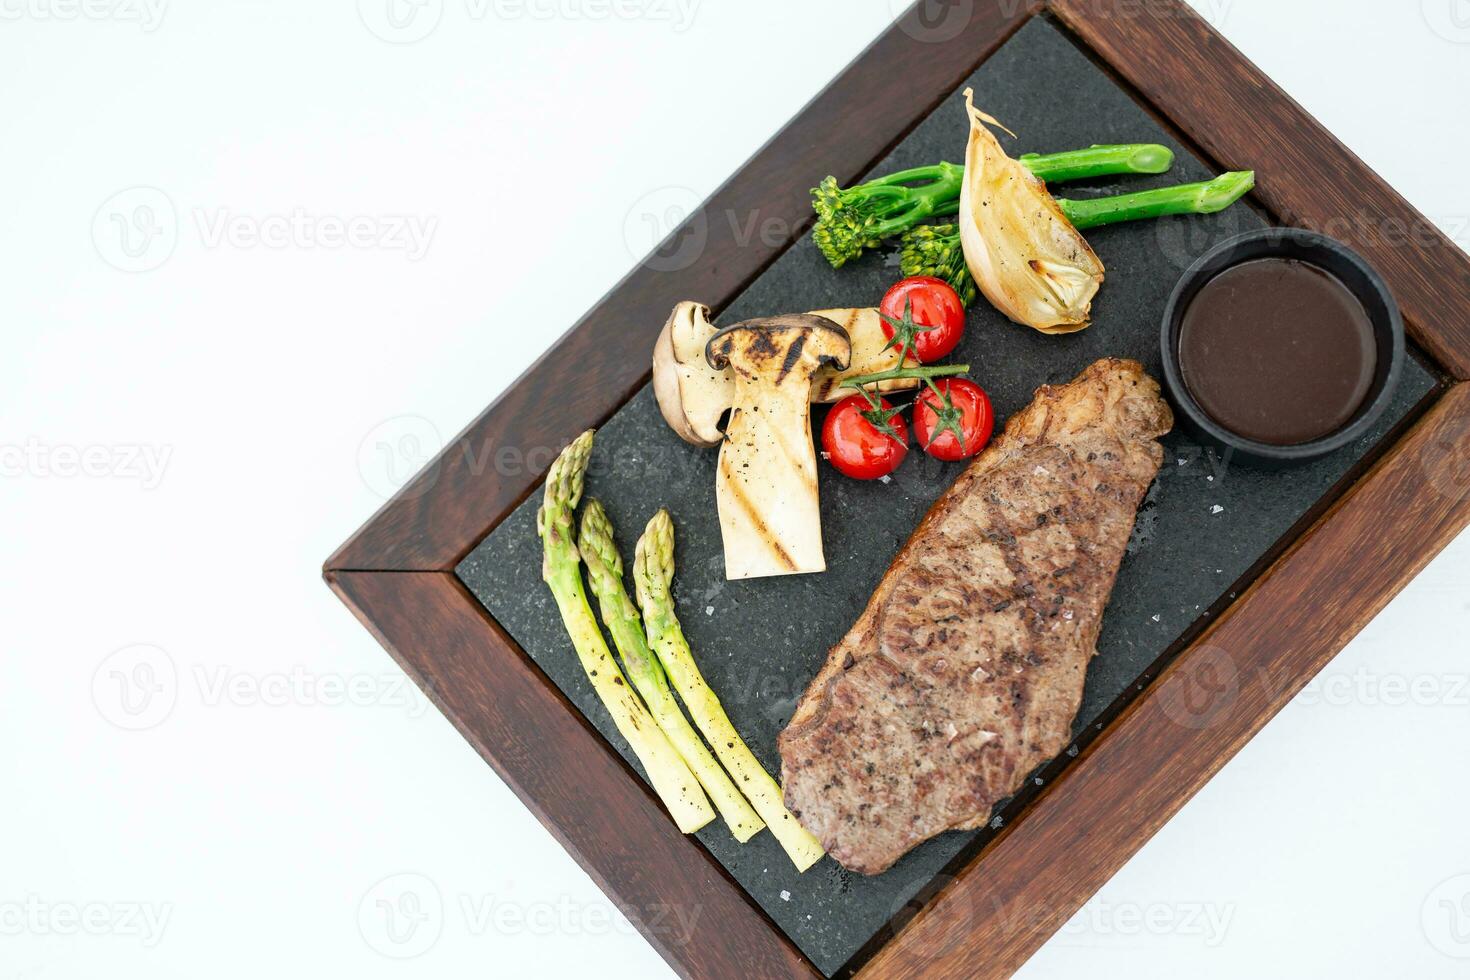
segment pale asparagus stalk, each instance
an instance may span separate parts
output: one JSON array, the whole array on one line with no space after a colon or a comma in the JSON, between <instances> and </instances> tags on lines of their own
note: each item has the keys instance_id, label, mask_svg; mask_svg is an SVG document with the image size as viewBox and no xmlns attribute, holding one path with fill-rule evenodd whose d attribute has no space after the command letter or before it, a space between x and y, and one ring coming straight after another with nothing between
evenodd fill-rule
<instances>
[{"instance_id":1,"label":"pale asparagus stalk","mask_svg":"<svg viewBox=\"0 0 1470 980\"><path fill-rule=\"evenodd\" d=\"M591 498L584 503L577 546L588 571L588 580L626 672L656 722L707 792L737 841L744 843L765 826L686 719L675 700L662 667L649 648L638 611L628 594L623 581L623 564L614 542L612 525L600 502Z\"/></svg>"},{"instance_id":2,"label":"pale asparagus stalk","mask_svg":"<svg viewBox=\"0 0 1470 980\"><path fill-rule=\"evenodd\" d=\"M543 542L543 579L550 587L585 673L621 733L641 763L654 788L682 832L691 833L708 824L716 816L697 780L623 677L588 604L581 574L581 564L572 531L572 514L582 494L594 433L589 430L577 438L554 462L547 477L543 504L537 515L537 531Z\"/></svg>"},{"instance_id":3,"label":"pale asparagus stalk","mask_svg":"<svg viewBox=\"0 0 1470 980\"><path fill-rule=\"evenodd\" d=\"M661 510L652 519L636 547L634 570L635 588L650 643L695 722L720 759L799 870L804 872L824 855L820 842L807 831L785 807L780 787L749 750L699 672L674 610L670 589L673 571L673 524L667 511Z\"/></svg>"}]
</instances>

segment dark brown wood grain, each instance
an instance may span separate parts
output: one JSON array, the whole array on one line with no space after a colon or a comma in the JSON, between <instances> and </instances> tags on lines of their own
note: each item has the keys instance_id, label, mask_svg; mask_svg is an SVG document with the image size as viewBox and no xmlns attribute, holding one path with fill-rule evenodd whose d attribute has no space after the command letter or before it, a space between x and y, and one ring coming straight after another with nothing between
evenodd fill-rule
<instances>
[{"instance_id":1,"label":"dark brown wood grain","mask_svg":"<svg viewBox=\"0 0 1470 980\"><path fill-rule=\"evenodd\" d=\"M1253 196L1286 224L1313 229L1351 244L1379 268L1402 306L1411 335L1459 380L1470 378L1470 268L1463 251L1192 10L1176 0L1048 0L1052 12L1159 111L1226 169L1256 169L1259 181Z\"/></svg>"},{"instance_id":2,"label":"dark brown wood grain","mask_svg":"<svg viewBox=\"0 0 1470 980\"><path fill-rule=\"evenodd\" d=\"M346 569L449 570L540 480L554 453L581 431L600 423L649 379L653 341L675 303L694 298L718 311L805 231L811 219L809 187L829 173L845 182L871 166L1040 6L1040 0L1005 0L978 4L958 35L939 44L914 10L882 35L650 256L615 287L519 379L327 561L328 567ZM498 467L488 464L503 447L542 461L539 467ZM764 227L791 229L782 241L740 233L757 214ZM614 349L604 342L606 335L622 338Z\"/></svg>"},{"instance_id":3,"label":"dark brown wood grain","mask_svg":"<svg viewBox=\"0 0 1470 980\"><path fill-rule=\"evenodd\" d=\"M442 712L670 963L686 976L718 976L737 963L757 978L816 977L807 960L754 908L702 847L678 832L657 798L547 679L521 653L451 573L334 572L328 582Z\"/></svg>"},{"instance_id":4,"label":"dark brown wood grain","mask_svg":"<svg viewBox=\"0 0 1470 980\"><path fill-rule=\"evenodd\" d=\"M706 203L698 262L664 272L699 229L689 224L619 284L429 466L326 562L329 583L437 705L681 975L702 977L811 976L815 970L695 841L678 834L649 790L456 580L451 568L538 483L552 453L578 431L603 421L646 380L652 337L675 301L694 297L720 308L787 247L808 221L807 189L820 174L853 177L882 155L1042 4L1040 0L975 0L974 13L953 38L913 10L879 39ZM1216 623L1102 733L1069 768L862 969L863 976L1008 976L1092 894L1457 532L1470 523L1470 386L1457 386ZM1416 339L1455 377L1470 376L1470 261L1205 23L1174 0L1050 0L1051 10L1176 128L1224 167L1251 166L1263 175L1256 199L1286 223L1306 224L1347 239L1379 265L1403 304ZM755 213L786 221L794 234L779 243L738 243L728 218ZM486 464L501 449L541 461L513 472ZM666 909L699 910L692 933L668 930ZM1233 678L1219 699L1204 697L1224 675ZM967 7L930 0L930 16ZM566 364L577 365L579 384L564 384ZM1373 561L1341 561L1349 550L1373 555ZM1373 241L1354 236L1363 228L1386 231Z\"/></svg>"},{"instance_id":5,"label":"dark brown wood grain","mask_svg":"<svg viewBox=\"0 0 1470 980\"><path fill-rule=\"evenodd\" d=\"M917 978L1007 978L1061 926L1316 674L1470 521L1470 384L1455 386L1410 433L1208 631L1117 718L1038 800L871 960L863 976ZM1344 555L1371 556L1371 560L1344 561ZM1400 533L1385 534L1386 523Z\"/></svg>"}]
</instances>

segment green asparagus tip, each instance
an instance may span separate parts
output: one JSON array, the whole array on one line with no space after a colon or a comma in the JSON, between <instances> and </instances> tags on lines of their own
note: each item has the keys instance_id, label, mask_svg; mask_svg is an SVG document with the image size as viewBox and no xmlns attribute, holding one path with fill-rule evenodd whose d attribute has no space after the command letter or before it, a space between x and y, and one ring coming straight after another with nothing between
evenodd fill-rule
<instances>
[{"instance_id":1,"label":"green asparagus tip","mask_svg":"<svg viewBox=\"0 0 1470 980\"><path fill-rule=\"evenodd\" d=\"M582 495L585 475L594 439L594 430L587 430L565 448L551 466L546 481L544 507L549 508L558 507L570 510L576 508Z\"/></svg>"},{"instance_id":2,"label":"green asparagus tip","mask_svg":"<svg viewBox=\"0 0 1470 980\"><path fill-rule=\"evenodd\" d=\"M1229 207L1238 201L1255 187L1255 171L1240 171L1223 174L1205 184L1200 196L1200 213L1216 213Z\"/></svg>"},{"instance_id":3,"label":"green asparagus tip","mask_svg":"<svg viewBox=\"0 0 1470 980\"><path fill-rule=\"evenodd\" d=\"M641 605L647 598L657 598L667 594L673 573L674 532L671 518L667 509L661 509L651 518L637 544L635 554L635 587Z\"/></svg>"},{"instance_id":4,"label":"green asparagus tip","mask_svg":"<svg viewBox=\"0 0 1470 980\"><path fill-rule=\"evenodd\" d=\"M620 580L623 575L623 564L613 539L612 526L604 508L596 498L589 498L584 505L578 542L578 548L589 570L606 571Z\"/></svg>"},{"instance_id":5,"label":"green asparagus tip","mask_svg":"<svg viewBox=\"0 0 1470 980\"><path fill-rule=\"evenodd\" d=\"M542 506L537 511L537 532L543 543L543 579L549 582L555 577L577 573L578 557L573 536L572 515L582 495L585 475L592 447L594 431L585 432L566 447L553 463L547 476Z\"/></svg>"}]
</instances>

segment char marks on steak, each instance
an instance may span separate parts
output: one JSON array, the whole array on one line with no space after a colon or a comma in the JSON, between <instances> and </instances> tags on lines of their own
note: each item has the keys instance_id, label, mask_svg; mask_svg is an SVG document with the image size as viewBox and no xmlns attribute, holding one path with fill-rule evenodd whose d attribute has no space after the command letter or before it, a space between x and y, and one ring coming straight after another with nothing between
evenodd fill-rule
<instances>
[{"instance_id":1,"label":"char marks on steak","mask_svg":"<svg viewBox=\"0 0 1470 980\"><path fill-rule=\"evenodd\" d=\"M1172 428L1172 415L1155 382L1137 362L1107 358L1092 365L1068 385L1041 387L1030 405L1010 420L1003 433L935 504L888 570L859 620L833 649L779 738L786 805L844 867L866 874L883 872L912 847L943 831L983 826L995 803L1014 793L1029 773L1067 746L1101 621L1141 500L1161 465L1163 452L1156 440Z\"/></svg>"}]
</instances>

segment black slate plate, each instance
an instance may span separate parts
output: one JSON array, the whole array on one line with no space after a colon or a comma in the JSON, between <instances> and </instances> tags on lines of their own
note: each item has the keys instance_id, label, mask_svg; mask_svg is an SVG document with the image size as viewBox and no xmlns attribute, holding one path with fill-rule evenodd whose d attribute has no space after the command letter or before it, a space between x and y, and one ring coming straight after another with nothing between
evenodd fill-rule
<instances>
[{"instance_id":1,"label":"black slate plate","mask_svg":"<svg viewBox=\"0 0 1470 980\"><path fill-rule=\"evenodd\" d=\"M829 648L853 623L886 567L930 504L958 474L960 465L936 463L916 449L888 485L857 483L822 465L822 510L829 571L823 575L732 583L725 581L713 491L716 454L681 443L663 422L646 387L600 429L587 490L606 504L626 556L648 518L660 505L670 508L678 529L677 607L701 668L743 736L770 772L780 773L775 739ZM1372 433L1334 456L1298 470L1269 473L1228 466L1174 435L1167 438L1165 469L1147 497L1107 614L1075 729L1080 734L1234 589L1316 503L1436 386L1435 378L1412 358L1396 401ZM1099 356L1132 356L1159 375L1158 330L1168 293L1190 262L1220 240L1266 223L1255 211L1239 206L1219 215L1099 229L1088 236L1109 271L1089 331L1053 338L1011 324L981 301L969 313L966 337L954 360L968 362L1002 418L1026 405L1038 384L1067 381ZM1038 18L1020 31L968 80L980 105L1019 133L1009 152L1052 151L1097 143L1161 141L1179 153L1170 175L1070 186L1063 193L1078 196L1207 179L1214 171L1183 148L1058 29ZM946 834L916 849L881 877L866 878L845 872L828 859L799 876L768 833L740 847L718 820L697 835L702 843L823 972L839 971L960 853L976 846L993 831ZM494 617L635 768L639 768L584 678L549 594L540 584L534 495L461 562L456 572ZM806 238L773 263L718 319L724 324L755 316L875 303L898 274L892 256L875 254L834 272ZM944 159L962 163L967 126L958 90L873 170L876 174Z\"/></svg>"}]
</instances>

